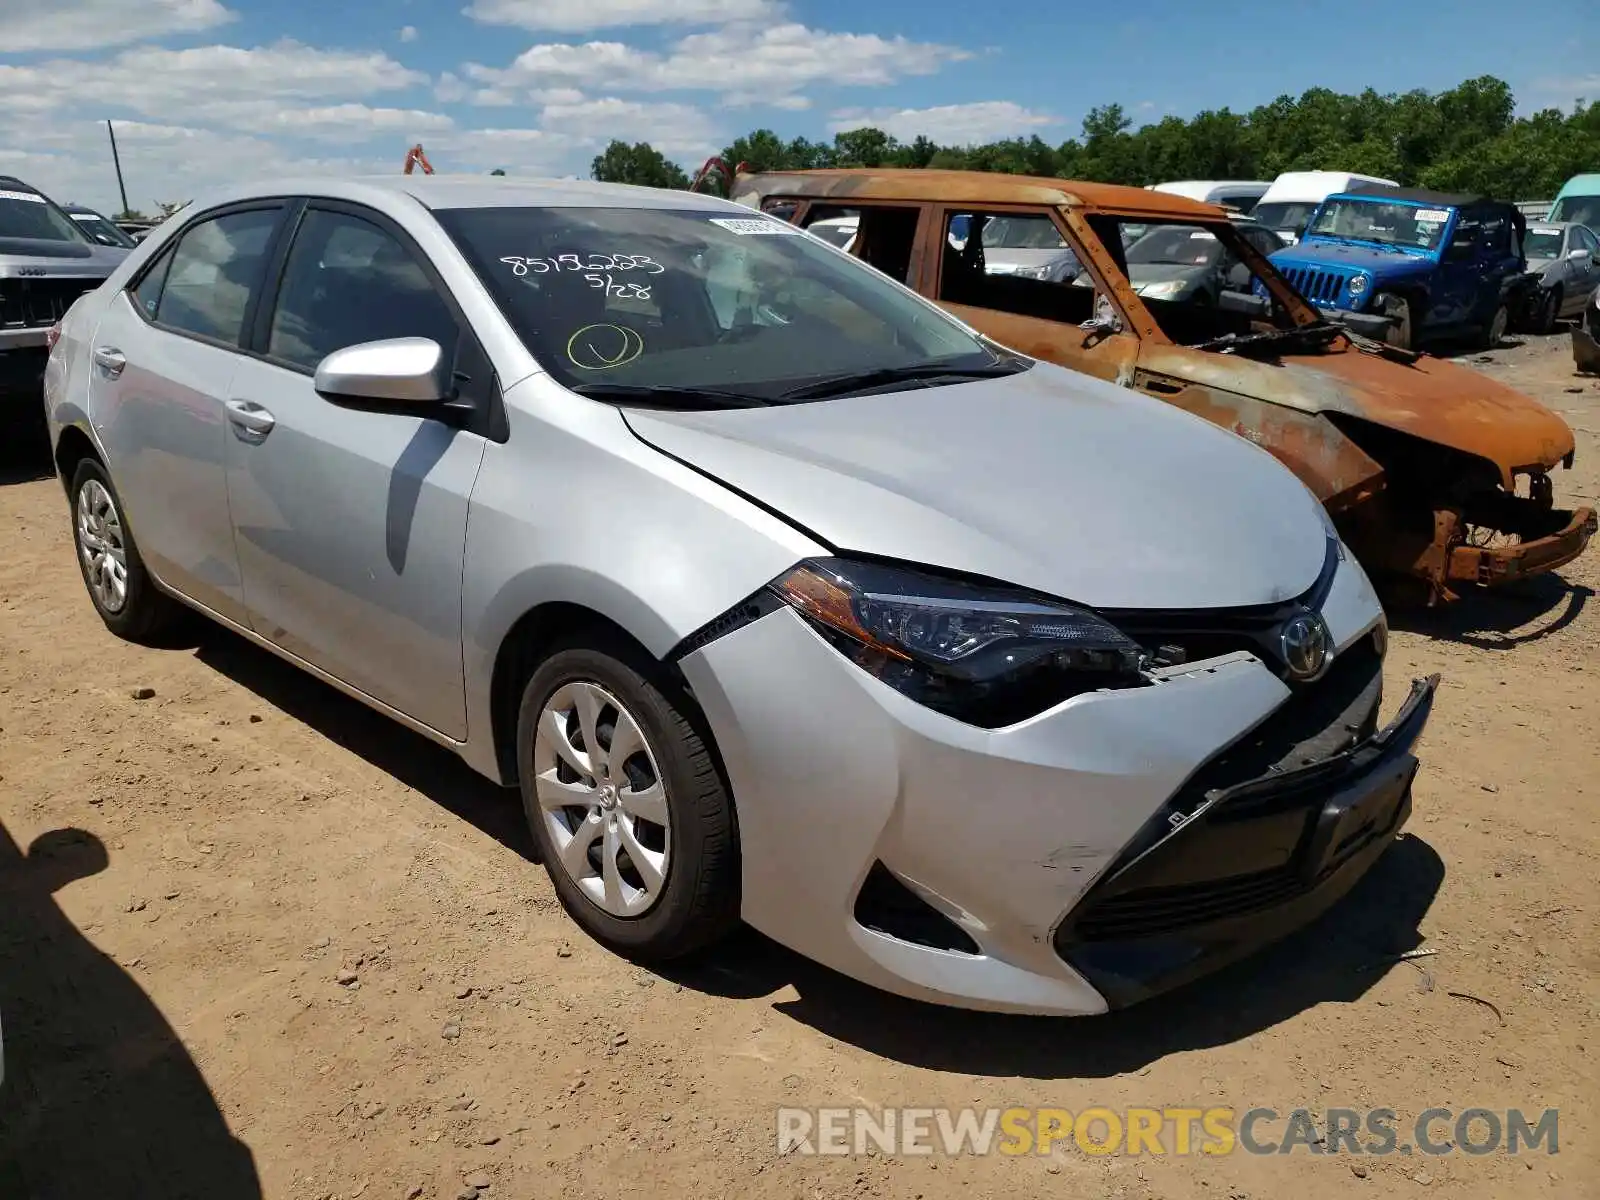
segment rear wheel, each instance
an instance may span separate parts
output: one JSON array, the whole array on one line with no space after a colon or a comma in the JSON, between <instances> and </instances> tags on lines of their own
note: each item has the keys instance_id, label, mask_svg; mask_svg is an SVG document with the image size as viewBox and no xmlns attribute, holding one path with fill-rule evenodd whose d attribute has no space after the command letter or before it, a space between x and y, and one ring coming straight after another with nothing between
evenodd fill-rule
<instances>
[{"instance_id":1,"label":"rear wheel","mask_svg":"<svg viewBox=\"0 0 1600 1200\"><path fill-rule=\"evenodd\" d=\"M1489 322L1482 330L1480 336L1480 344L1483 349L1492 350L1500 346L1505 336L1509 323L1509 310L1505 304L1501 303L1497 307Z\"/></svg>"},{"instance_id":2,"label":"rear wheel","mask_svg":"<svg viewBox=\"0 0 1600 1200\"><path fill-rule=\"evenodd\" d=\"M684 713L689 704L655 664L617 639L598 637L555 651L534 673L524 690L518 725L519 778L525 813L552 884L565 909L589 934L620 953L640 961L660 961L688 954L720 938L737 922L739 890L737 837L732 803L705 740Z\"/></svg>"},{"instance_id":3,"label":"rear wheel","mask_svg":"<svg viewBox=\"0 0 1600 1200\"><path fill-rule=\"evenodd\" d=\"M1385 339L1391 345L1408 350L1412 348L1413 328L1411 303L1407 297L1389 292L1380 292L1374 297L1373 310L1391 319L1390 327Z\"/></svg>"},{"instance_id":4,"label":"rear wheel","mask_svg":"<svg viewBox=\"0 0 1600 1200\"><path fill-rule=\"evenodd\" d=\"M147 641L169 627L182 611L177 603L158 589L143 562L122 510L121 502L106 470L96 459L86 458L78 464L71 481L71 510L78 561L90 598L106 627L119 636L134 641Z\"/></svg>"},{"instance_id":5,"label":"rear wheel","mask_svg":"<svg viewBox=\"0 0 1600 1200\"><path fill-rule=\"evenodd\" d=\"M1559 286L1543 293L1534 321L1534 332L1541 334L1550 334L1553 330L1561 308L1562 296Z\"/></svg>"}]
</instances>

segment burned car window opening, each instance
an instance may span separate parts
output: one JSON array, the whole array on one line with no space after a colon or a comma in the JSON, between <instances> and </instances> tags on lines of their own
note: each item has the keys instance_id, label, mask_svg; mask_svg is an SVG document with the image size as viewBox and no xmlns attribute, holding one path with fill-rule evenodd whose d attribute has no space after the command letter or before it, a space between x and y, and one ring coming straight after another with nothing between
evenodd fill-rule
<instances>
[{"instance_id":1,"label":"burned car window opening","mask_svg":"<svg viewBox=\"0 0 1600 1200\"><path fill-rule=\"evenodd\" d=\"M528 349L560 384L624 403L647 396L683 407L724 407L734 399L784 403L849 392L848 379L860 378L860 389L933 386L975 373L1025 369L1026 363L989 347L931 307L789 226L767 217L731 218L724 213L655 209L494 208L442 210L437 217L485 284ZM885 208L877 225L864 209L861 238L877 237L882 254L909 261L918 210Z\"/></svg>"}]
</instances>

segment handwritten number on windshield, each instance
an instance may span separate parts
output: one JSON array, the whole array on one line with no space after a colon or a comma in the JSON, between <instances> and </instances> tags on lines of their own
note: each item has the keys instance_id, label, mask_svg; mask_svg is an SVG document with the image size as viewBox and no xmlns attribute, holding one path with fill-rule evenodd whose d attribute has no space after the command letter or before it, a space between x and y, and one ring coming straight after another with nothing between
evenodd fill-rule
<instances>
[{"instance_id":1,"label":"handwritten number on windshield","mask_svg":"<svg viewBox=\"0 0 1600 1200\"><path fill-rule=\"evenodd\" d=\"M638 270L646 274L657 275L664 273L666 268L647 255L616 254L586 254L565 253L554 256L532 258L517 256L505 256L499 260L511 267L513 275L520 277L535 274L568 272L591 273L606 273Z\"/></svg>"},{"instance_id":2,"label":"handwritten number on windshield","mask_svg":"<svg viewBox=\"0 0 1600 1200\"><path fill-rule=\"evenodd\" d=\"M608 296L613 296L624 299L635 299L645 301L651 300L651 285L625 282L616 284L610 274L589 273L584 276L592 288L603 288Z\"/></svg>"}]
</instances>

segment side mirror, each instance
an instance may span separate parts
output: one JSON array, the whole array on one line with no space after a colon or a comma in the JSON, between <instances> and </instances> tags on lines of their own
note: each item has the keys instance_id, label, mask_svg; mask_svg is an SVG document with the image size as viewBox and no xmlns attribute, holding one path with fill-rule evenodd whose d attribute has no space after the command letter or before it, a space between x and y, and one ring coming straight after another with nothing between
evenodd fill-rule
<instances>
[{"instance_id":1,"label":"side mirror","mask_svg":"<svg viewBox=\"0 0 1600 1200\"><path fill-rule=\"evenodd\" d=\"M1593 257L1593 253L1580 247L1569 251L1567 258L1574 260L1580 260Z\"/></svg>"},{"instance_id":2,"label":"side mirror","mask_svg":"<svg viewBox=\"0 0 1600 1200\"><path fill-rule=\"evenodd\" d=\"M423 406L440 404L452 397L451 368L440 345L431 339L414 337L383 340L353 345L330 353L317 366L314 381L315 391L331 399L369 402L385 406Z\"/></svg>"}]
</instances>

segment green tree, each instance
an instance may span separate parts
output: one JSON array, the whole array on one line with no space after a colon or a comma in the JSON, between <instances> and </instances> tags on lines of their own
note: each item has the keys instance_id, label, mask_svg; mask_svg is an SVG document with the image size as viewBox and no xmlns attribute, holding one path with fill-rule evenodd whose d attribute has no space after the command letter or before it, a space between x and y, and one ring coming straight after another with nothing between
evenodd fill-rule
<instances>
[{"instance_id":1,"label":"green tree","mask_svg":"<svg viewBox=\"0 0 1600 1200\"><path fill-rule=\"evenodd\" d=\"M604 152L593 159L591 166L591 176L597 181L667 188L687 189L690 180L681 167L665 158L662 154L646 142L630 144L620 140L612 140Z\"/></svg>"}]
</instances>

